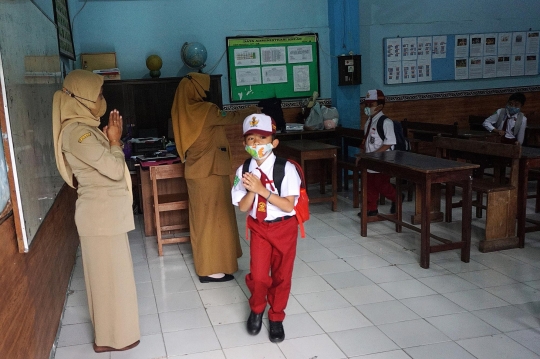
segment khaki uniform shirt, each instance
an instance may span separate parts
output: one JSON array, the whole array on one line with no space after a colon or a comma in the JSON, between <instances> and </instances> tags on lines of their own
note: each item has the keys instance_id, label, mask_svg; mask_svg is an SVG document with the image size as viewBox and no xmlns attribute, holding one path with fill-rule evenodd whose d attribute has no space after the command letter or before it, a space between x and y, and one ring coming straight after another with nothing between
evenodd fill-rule
<instances>
[{"instance_id":1,"label":"khaki uniform shirt","mask_svg":"<svg viewBox=\"0 0 540 359\"><path fill-rule=\"evenodd\" d=\"M125 178L125 163L124 154L120 146L110 146L108 140L98 128L79 123L73 123L63 130L63 152L78 182L75 221L80 236L90 236L113 235L125 233L135 228L132 207L132 195Z\"/></svg>"}]
</instances>

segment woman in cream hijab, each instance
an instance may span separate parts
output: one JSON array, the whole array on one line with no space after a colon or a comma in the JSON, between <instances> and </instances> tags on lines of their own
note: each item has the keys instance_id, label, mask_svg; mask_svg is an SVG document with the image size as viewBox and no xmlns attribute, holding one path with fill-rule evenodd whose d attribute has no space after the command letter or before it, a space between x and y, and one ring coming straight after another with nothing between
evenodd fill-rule
<instances>
[{"instance_id":1,"label":"woman in cream hijab","mask_svg":"<svg viewBox=\"0 0 540 359\"><path fill-rule=\"evenodd\" d=\"M57 166L61 175L68 185L77 189L78 197L76 204L75 221L80 238L84 273L90 315L95 333L94 350L98 352L125 350L135 347L140 340L137 299L132 263L127 233L135 228L132 210L131 182L121 146L122 119L117 110L111 111L108 124L102 131L98 127L106 109L106 102L102 95L103 77L84 70L74 70L65 77L62 90L55 93L53 101L53 133Z\"/></svg>"},{"instance_id":2,"label":"woman in cream hijab","mask_svg":"<svg viewBox=\"0 0 540 359\"><path fill-rule=\"evenodd\" d=\"M172 108L171 115L177 152L185 164L185 175L189 197L189 213L190 233L195 269L201 283L230 281L234 278L231 274L238 270L237 258L242 255L234 208L232 204L230 176L232 172L230 148L224 126L242 123L246 116L255 113L261 113L260 108L253 106L237 111L226 112L219 109L217 105L205 100L206 94L210 88L210 75L200 73L190 73L179 82Z\"/></svg>"}]
</instances>

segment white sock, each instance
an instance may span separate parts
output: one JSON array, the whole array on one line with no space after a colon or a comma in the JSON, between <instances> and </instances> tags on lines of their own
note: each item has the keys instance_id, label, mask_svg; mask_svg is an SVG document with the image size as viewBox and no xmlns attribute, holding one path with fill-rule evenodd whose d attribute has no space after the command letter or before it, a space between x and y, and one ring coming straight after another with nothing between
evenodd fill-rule
<instances>
[{"instance_id":1,"label":"white sock","mask_svg":"<svg viewBox=\"0 0 540 359\"><path fill-rule=\"evenodd\" d=\"M218 279L223 277L226 275L223 273L217 273L213 274L207 276L209 277Z\"/></svg>"}]
</instances>

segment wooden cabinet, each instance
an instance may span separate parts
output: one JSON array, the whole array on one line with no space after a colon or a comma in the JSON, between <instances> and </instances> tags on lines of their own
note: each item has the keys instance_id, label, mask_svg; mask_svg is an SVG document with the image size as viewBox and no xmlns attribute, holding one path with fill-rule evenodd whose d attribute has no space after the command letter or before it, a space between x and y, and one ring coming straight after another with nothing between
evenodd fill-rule
<instances>
[{"instance_id":1,"label":"wooden cabinet","mask_svg":"<svg viewBox=\"0 0 540 359\"><path fill-rule=\"evenodd\" d=\"M114 109L118 109L124 120L124 124L126 128L130 125L134 126L135 133L131 135L137 137L142 130L150 130L155 129L157 137L168 136L169 121L172 105L177 87L182 77L167 78L105 81L103 88L103 94L107 102L107 114ZM216 104L222 109L222 100L221 75L210 75L211 79L210 92L208 100ZM101 121L104 126L108 121L108 115L104 115Z\"/></svg>"}]
</instances>

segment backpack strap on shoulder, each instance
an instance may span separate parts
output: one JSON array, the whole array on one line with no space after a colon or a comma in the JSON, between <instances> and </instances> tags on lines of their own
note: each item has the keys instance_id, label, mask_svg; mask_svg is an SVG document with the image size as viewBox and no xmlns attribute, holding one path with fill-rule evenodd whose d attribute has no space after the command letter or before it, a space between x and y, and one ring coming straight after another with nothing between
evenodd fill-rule
<instances>
[{"instance_id":1,"label":"backpack strap on shoulder","mask_svg":"<svg viewBox=\"0 0 540 359\"><path fill-rule=\"evenodd\" d=\"M242 174L247 173L245 172L249 172L249 167L251 162L251 158L249 158L245 160L243 164Z\"/></svg>"},{"instance_id":2,"label":"backpack strap on shoulder","mask_svg":"<svg viewBox=\"0 0 540 359\"><path fill-rule=\"evenodd\" d=\"M384 122L387 118L387 116L383 114L379 119L377 123L377 131L380 138L384 141L386 138L384 134L384 130L383 128Z\"/></svg>"},{"instance_id":3,"label":"backpack strap on shoulder","mask_svg":"<svg viewBox=\"0 0 540 359\"><path fill-rule=\"evenodd\" d=\"M287 159L279 157L276 156L276 158L273 169L273 177L274 185L277 190L279 195L281 195L281 186L284 178L285 172L285 167L287 160Z\"/></svg>"}]
</instances>

